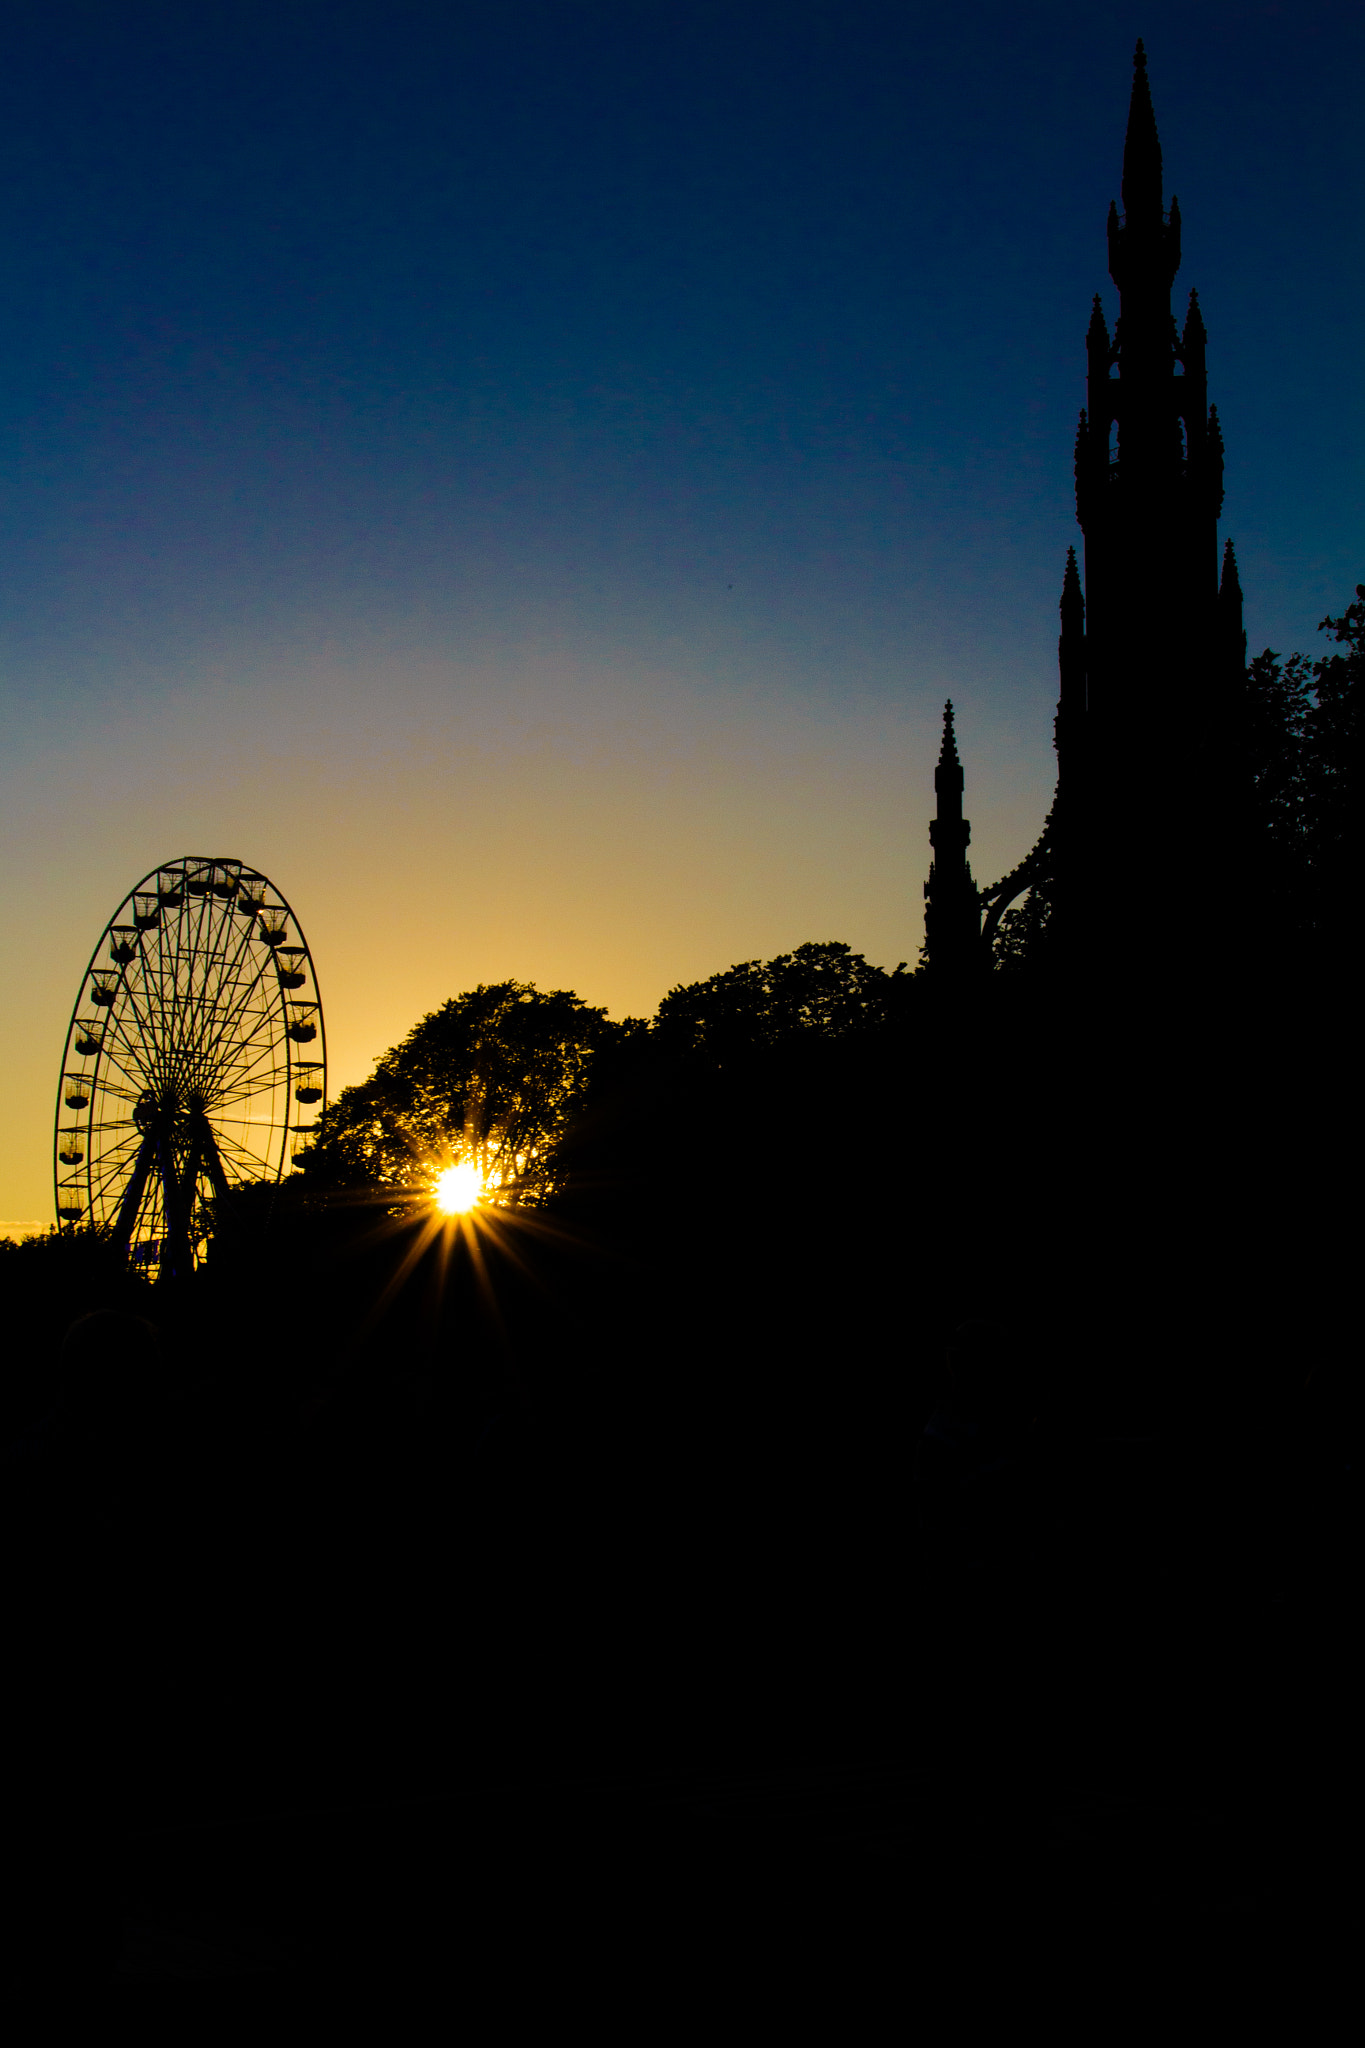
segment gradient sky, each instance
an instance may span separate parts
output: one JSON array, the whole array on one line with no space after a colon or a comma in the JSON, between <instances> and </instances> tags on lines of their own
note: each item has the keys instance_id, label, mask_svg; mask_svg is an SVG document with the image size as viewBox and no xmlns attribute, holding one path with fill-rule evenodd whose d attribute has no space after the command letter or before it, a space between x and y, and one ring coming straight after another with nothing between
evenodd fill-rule
<instances>
[{"instance_id":1,"label":"gradient sky","mask_svg":"<svg viewBox=\"0 0 1365 2048\"><path fill-rule=\"evenodd\" d=\"M297 907L319 967L335 1089L451 993L510 975L646 1015L670 986L813 939L842 939L884 966L917 958L940 705L956 701L978 880L993 881L1033 843L1052 793L1058 589L1075 526L1070 464L1092 293L1114 314L1103 226L1118 183L1134 39L1145 37L1167 174L1185 222L1176 307L1198 286L1228 453L1223 531L1238 544L1251 647L1317 649L1316 623L1363 579L1359 81L1365 10L1350 4L943 7L763 0L461 4L21 4L7 12L3 100L3 565L0 569L4 1001L0 1032L0 1219L50 1218L52 1112L66 1022L90 948L127 889L156 862L189 853L236 855L268 873Z\"/></svg>"}]
</instances>

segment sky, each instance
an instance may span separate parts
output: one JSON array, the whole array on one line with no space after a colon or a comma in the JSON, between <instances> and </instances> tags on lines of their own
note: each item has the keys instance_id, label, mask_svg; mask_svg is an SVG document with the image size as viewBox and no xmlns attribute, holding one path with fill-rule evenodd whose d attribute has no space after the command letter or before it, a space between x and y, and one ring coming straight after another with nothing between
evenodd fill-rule
<instances>
[{"instance_id":1,"label":"sky","mask_svg":"<svg viewBox=\"0 0 1365 2048\"><path fill-rule=\"evenodd\" d=\"M1029 850L1051 801L1058 591L1075 524L1071 466L1092 294L1114 315L1104 220L1118 189L1134 40L1144 37L1167 177L1184 219L1176 308L1198 286L1227 457L1223 526L1238 548L1251 648L1319 650L1317 624L1365 579L1361 405L1363 168L1350 87L1365 61L1365 11L1351 3L895 6L880 0L561 0L20 4L9 9L0 99L0 818L4 983L0 1017L0 1228L51 1218L51 1128L65 1028L92 947L128 889L157 863L191 853L236 857L265 872L295 906L318 966L334 1093L451 994L510 977L646 1016L670 987L813 940L840 939L884 967L917 959L941 705L955 701L977 880L994 881Z\"/></svg>"}]
</instances>

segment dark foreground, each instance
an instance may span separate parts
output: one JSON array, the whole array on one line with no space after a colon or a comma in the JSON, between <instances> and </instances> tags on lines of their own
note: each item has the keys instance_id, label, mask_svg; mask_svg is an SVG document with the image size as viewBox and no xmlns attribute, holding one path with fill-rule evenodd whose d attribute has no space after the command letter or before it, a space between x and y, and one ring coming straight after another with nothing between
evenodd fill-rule
<instances>
[{"instance_id":1,"label":"dark foreground","mask_svg":"<svg viewBox=\"0 0 1365 2048\"><path fill-rule=\"evenodd\" d=\"M628 1654L609 1659L600 1635L481 1627L477 1660L403 1656L403 1624L326 1645L306 1630L295 1662L284 1644L211 1714L218 1753L167 1740L178 1762L114 1828L109 1873L98 1898L77 1895L72 1929L23 1995L123 2015L236 2013L256 2023L293 2004L342 2018L358 2000L451 2024L621 2027L648 2040L678 2018L720 2033L832 2012L861 2039L921 2016L1108 1986L1109 2012L1089 2016L1103 2039L1148 1997L1209 2000L1215 2016L1288 1994L1301 2017L1336 1995L1357 1910L1346 1659L1318 1608L1274 1583L1238 1587L1196 1627L1126 1604L1075 1634L1076 1609L981 1589L975 1611L920 1576L877 1636L855 1603L851 1629L731 1625L722 1664L707 1663L700 1633L681 1659L643 1627Z\"/></svg>"},{"instance_id":2,"label":"dark foreground","mask_svg":"<svg viewBox=\"0 0 1365 2048\"><path fill-rule=\"evenodd\" d=\"M368 1994L396 2006L421 2000L448 2025L482 2009L576 2025L630 2012L656 2025L723 1991L772 2014L831 1997L846 2010L925 2012L958 1998L995 1997L1023 1972L1065 1990L1106 1965L1125 1999L1179 1979L1220 1986L1226 2003L1284 1991L1286 1974L1307 1972L1304 1999L1325 1991L1348 1947L1353 1913L1339 1888L1347 1866L1325 1817L1282 1802L1268 1772L1251 1773L1237 1797L1178 1800L1136 1792L1120 1773L1045 1788L971 1788L929 1760L844 1758L659 1771L638 1778L498 1786L425 1801L256 1817L233 1824L145 1833L131 1843L125 1867L123 1929L109 2011L153 2010L169 2000L208 2010L223 2003L263 2015L286 1993L324 2002Z\"/></svg>"}]
</instances>

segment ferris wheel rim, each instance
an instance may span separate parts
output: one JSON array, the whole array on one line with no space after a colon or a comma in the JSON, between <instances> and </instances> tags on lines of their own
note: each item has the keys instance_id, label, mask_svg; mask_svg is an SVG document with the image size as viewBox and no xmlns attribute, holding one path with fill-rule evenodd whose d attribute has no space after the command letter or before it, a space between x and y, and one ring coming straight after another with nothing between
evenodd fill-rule
<instances>
[{"instance_id":1,"label":"ferris wheel rim","mask_svg":"<svg viewBox=\"0 0 1365 2048\"><path fill-rule=\"evenodd\" d=\"M132 1181L150 1172L149 1101L157 1103L162 1130L156 1172L163 1184L161 1223L173 1227L171 1192L178 1189L192 1221L203 1206L202 1176L210 1176L215 1198L247 1180L277 1185L300 1163L327 1100L326 1026L316 962L293 903L264 871L236 856L185 855L159 862L127 889L101 929L81 977L64 1037L54 1122L53 1181L58 1230L87 1226L117 1236ZM136 1254L163 1261L171 1239L163 1234ZM142 1214L140 1185L126 1236ZM166 946L167 914L175 913L173 947ZM123 1109L111 1119L104 1113L113 1102ZM248 912L240 926L227 913ZM145 942L157 932L155 957ZM63 1108L81 1113L74 1124Z\"/></svg>"}]
</instances>

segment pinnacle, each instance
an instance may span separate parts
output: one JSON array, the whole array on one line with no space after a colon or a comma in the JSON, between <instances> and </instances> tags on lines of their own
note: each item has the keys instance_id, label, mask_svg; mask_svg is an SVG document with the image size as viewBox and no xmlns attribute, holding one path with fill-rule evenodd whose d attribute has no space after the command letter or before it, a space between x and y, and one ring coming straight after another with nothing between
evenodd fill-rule
<instances>
[{"instance_id":1,"label":"pinnacle","mask_svg":"<svg viewBox=\"0 0 1365 2048\"><path fill-rule=\"evenodd\" d=\"M1162 208L1162 166L1160 146L1146 68L1145 52L1140 41L1134 59L1134 72L1123 158L1122 197L1125 210L1130 220L1147 218L1159 222Z\"/></svg>"},{"instance_id":2,"label":"pinnacle","mask_svg":"<svg viewBox=\"0 0 1365 2048\"><path fill-rule=\"evenodd\" d=\"M1220 585L1220 597L1230 598L1235 595L1240 601L1241 591L1233 541L1229 536L1225 542Z\"/></svg>"}]
</instances>

